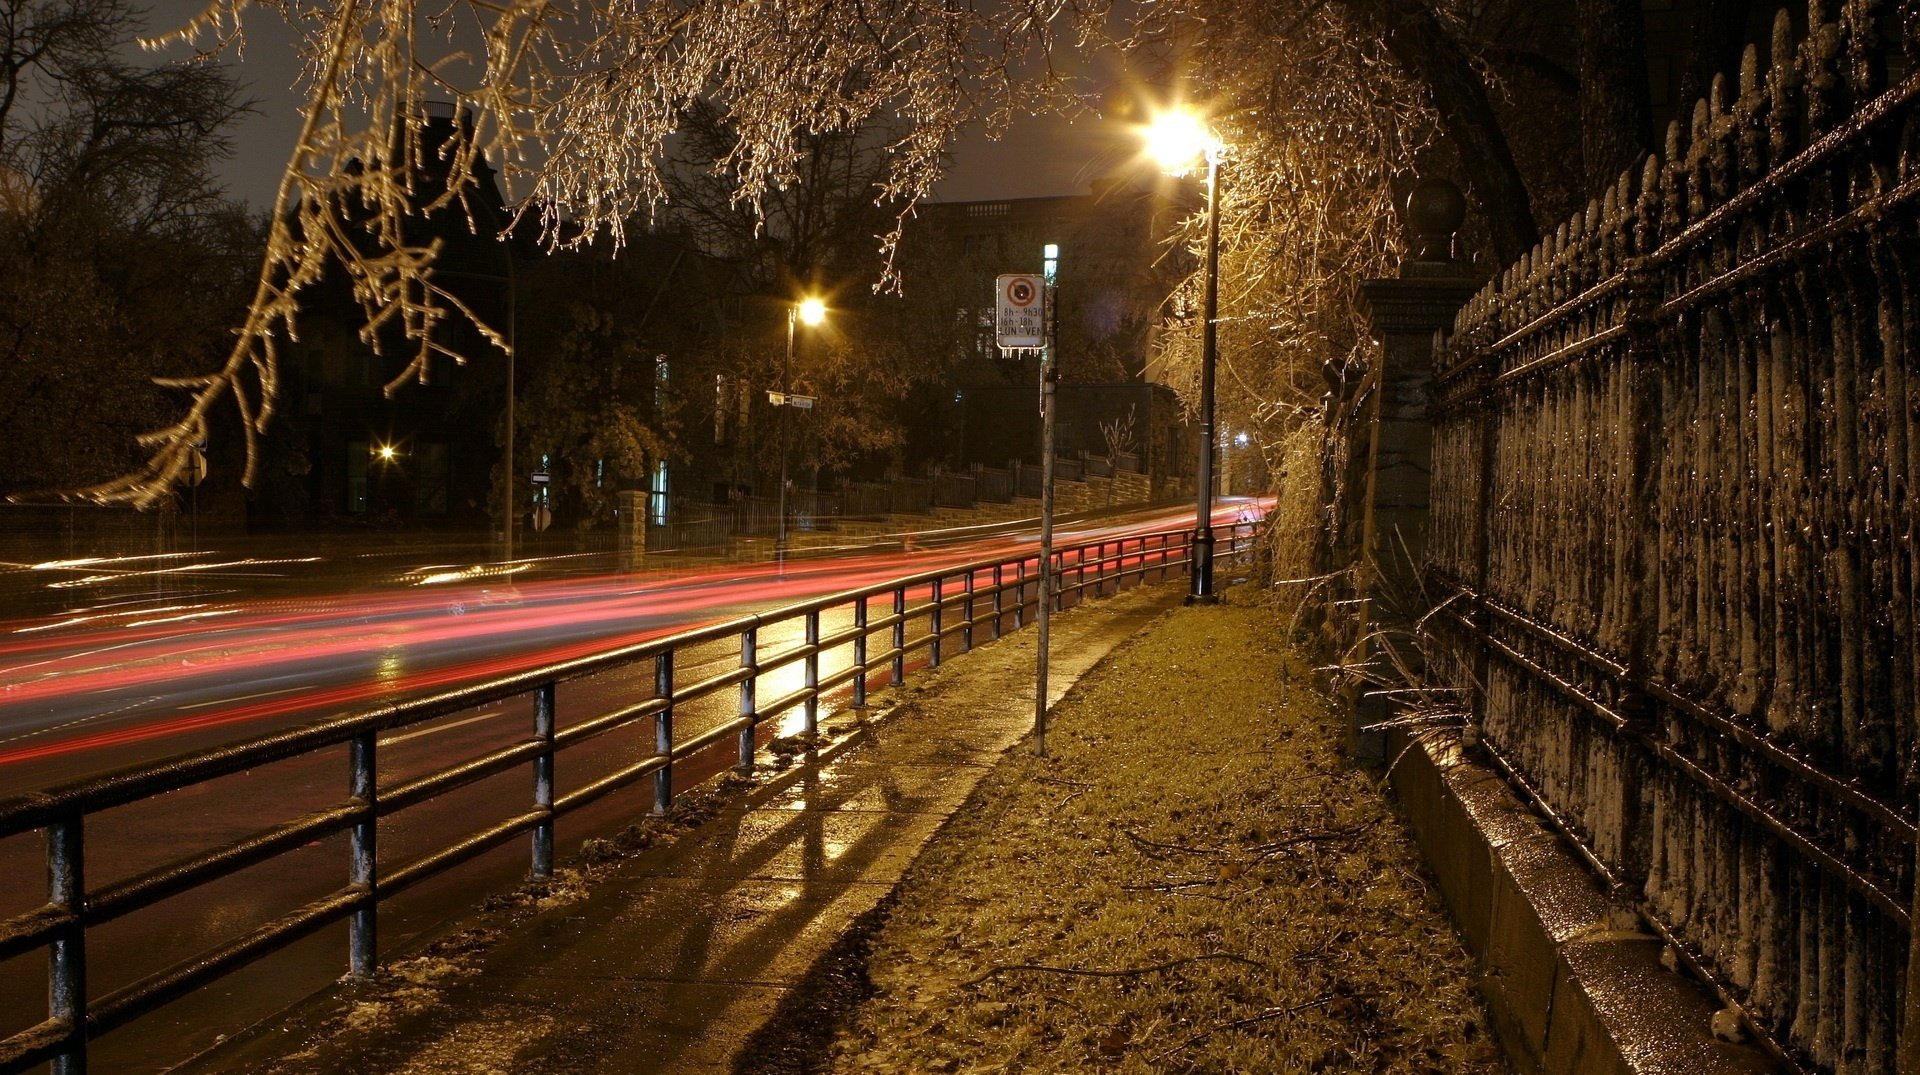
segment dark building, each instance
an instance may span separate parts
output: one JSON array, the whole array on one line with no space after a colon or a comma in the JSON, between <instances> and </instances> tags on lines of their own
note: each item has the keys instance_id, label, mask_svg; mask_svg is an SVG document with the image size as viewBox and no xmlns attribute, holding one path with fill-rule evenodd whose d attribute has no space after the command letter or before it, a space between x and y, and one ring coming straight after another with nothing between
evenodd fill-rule
<instances>
[{"instance_id":1,"label":"dark building","mask_svg":"<svg viewBox=\"0 0 1920 1075\"><path fill-rule=\"evenodd\" d=\"M1056 345L1061 374L1056 442L1060 455L1131 455L1145 468L1169 478L1192 472L1180 406L1170 389L1149 379L1151 347L1169 294L1182 274L1178 258L1162 258L1161 240L1177 211L1155 192L1105 180L1084 195L924 205L921 213L934 244L964 269L951 277L960 318L973 327L969 358L953 394L953 440L946 453L950 463L1003 466L1010 460L1039 461L1038 363L1005 358L994 344L994 277L1000 274L1053 271L1056 282Z\"/></svg>"}]
</instances>

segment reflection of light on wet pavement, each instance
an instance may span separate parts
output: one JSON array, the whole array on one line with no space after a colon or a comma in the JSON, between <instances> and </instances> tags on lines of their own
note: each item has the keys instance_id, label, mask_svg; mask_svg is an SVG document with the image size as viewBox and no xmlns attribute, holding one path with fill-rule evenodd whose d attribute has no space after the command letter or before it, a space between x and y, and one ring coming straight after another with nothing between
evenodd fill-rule
<instances>
[{"instance_id":1,"label":"reflection of light on wet pavement","mask_svg":"<svg viewBox=\"0 0 1920 1075\"><path fill-rule=\"evenodd\" d=\"M138 627L231 615L240 611L234 608L226 608L183 613L179 615L138 620L128 622L127 627Z\"/></svg>"},{"instance_id":2,"label":"reflection of light on wet pavement","mask_svg":"<svg viewBox=\"0 0 1920 1075\"><path fill-rule=\"evenodd\" d=\"M66 619L48 623L15 628L13 633L26 634L80 625L87 623L112 620L131 615L147 614L145 615L201 608L205 606L197 604L193 605L175 605L72 616Z\"/></svg>"},{"instance_id":3,"label":"reflection of light on wet pavement","mask_svg":"<svg viewBox=\"0 0 1920 1075\"><path fill-rule=\"evenodd\" d=\"M385 747L462 727L497 717L503 714L504 710L494 710L459 720L433 724L419 730L380 738L376 744L380 747Z\"/></svg>"},{"instance_id":4,"label":"reflection of light on wet pavement","mask_svg":"<svg viewBox=\"0 0 1920 1075\"><path fill-rule=\"evenodd\" d=\"M405 690L426 692L634 645L748 609L790 604L867 586L941 566L1028 552L1025 535L1005 535L905 556L890 548L851 556L773 563L733 563L666 573L627 573L552 579L519 577L533 565L567 557L467 566L430 563L386 579L407 585L367 593L315 594L292 600L181 603L180 596L116 608L105 600L56 622L8 627L0 647L0 720L25 716L30 705L114 706L130 692L188 691L204 699L215 681L242 696L186 717L168 710L136 725L85 733L24 749L0 749L0 766L55 754L111 747L325 709L339 711ZM170 575L244 565L312 562L326 559L182 561L199 553L47 562L39 567L105 576L111 565ZM804 693L805 659L797 656L763 673L755 689L761 705ZM1181 512L1122 519L1084 534L1112 544L1170 530ZM761 665L790 652L804 636L799 620L763 626L759 640ZM820 680L829 682L851 665L852 645L844 642L818 656ZM784 737L805 732L804 701L768 718ZM842 681L824 693L819 708L822 721L851 701L852 685ZM314 676L313 690L267 698L244 691ZM884 675L888 637L876 629L867 648L876 675ZM960 653L958 602L949 612L947 655ZM1129 560L1152 560L1164 538L1127 553ZM931 587L919 583L904 598L913 607L926 602ZM891 594L869 602L871 619L890 613ZM850 613L841 605L823 631L833 636ZM973 634L976 645L993 637L984 622ZM982 594L973 612L987 615L992 597ZM1008 584L1033 567L1003 569ZM1220 509L1229 518L1243 510L1237 501ZM958 597L958 581L948 581L946 596ZM993 573L984 570L975 583L988 586Z\"/></svg>"},{"instance_id":5,"label":"reflection of light on wet pavement","mask_svg":"<svg viewBox=\"0 0 1920 1075\"><path fill-rule=\"evenodd\" d=\"M436 565L411 569L401 574L401 579L411 585L433 585L500 577L508 577L534 568L533 562L521 561L509 564L493 564L475 565L459 568Z\"/></svg>"},{"instance_id":6,"label":"reflection of light on wet pavement","mask_svg":"<svg viewBox=\"0 0 1920 1075\"><path fill-rule=\"evenodd\" d=\"M78 588L131 579L189 575L237 568L268 567L319 562L320 557L266 559L250 558L222 561L179 564L175 566L99 571L117 564L154 560L177 559L193 554L157 554L145 556L110 559L93 558L78 560L49 561L29 566L31 571L72 570L83 568L93 569L95 573L48 583L50 589Z\"/></svg>"}]
</instances>

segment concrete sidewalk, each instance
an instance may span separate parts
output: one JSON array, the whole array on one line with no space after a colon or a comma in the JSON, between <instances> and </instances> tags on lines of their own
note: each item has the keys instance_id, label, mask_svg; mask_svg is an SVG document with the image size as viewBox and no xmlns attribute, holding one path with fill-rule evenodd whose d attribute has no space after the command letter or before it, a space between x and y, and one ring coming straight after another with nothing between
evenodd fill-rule
<instances>
[{"instance_id":1,"label":"concrete sidewalk","mask_svg":"<svg viewBox=\"0 0 1920 1075\"><path fill-rule=\"evenodd\" d=\"M641 852L608 868L590 886L558 886L534 912L500 928L485 946L447 945L393 965L384 982L320 999L279 1023L242 1036L183 1069L199 1073L611 1073L727 1071L746 1042L855 923L893 891L914 859L1000 757L1031 730L1036 631L1028 629L958 658L874 700L890 709L823 753L819 764L761 778L707 821L669 846ZM1183 585L1173 581L1089 604L1054 618L1051 699L1057 700L1112 650L1182 598Z\"/></svg>"}]
</instances>

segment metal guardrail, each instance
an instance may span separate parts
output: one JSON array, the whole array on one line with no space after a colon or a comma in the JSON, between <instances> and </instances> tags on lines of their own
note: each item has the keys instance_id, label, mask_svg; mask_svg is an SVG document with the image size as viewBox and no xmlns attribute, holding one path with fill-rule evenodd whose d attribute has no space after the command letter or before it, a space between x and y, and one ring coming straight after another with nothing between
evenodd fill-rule
<instances>
[{"instance_id":1,"label":"metal guardrail","mask_svg":"<svg viewBox=\"0 0 1920 1075\"><path fill-rule=\"evenodd\" d=\"M0 963L42 948L48 953L48 1018L0 1041L0 1075L51 1063L56 1075L82 1075L90 1041L342 919L349 921L348 973L361 978L375 973L380 902L523 834L530 834L531 877L552 875L556 818L651 777L653 813L664 814L672 807L674 765L733 743L739 771L751 771L765 722L798 707L804 713L806 744L815 742L820 700L846 688L852 708L864 708L875 673L894 687L905 681L909 657L924 650L926 667L938 667L953 640L968 651L983 630L990 639L1031 622L1039 598L1036 555L954 565L439 693L419 700L382 706L0 802L0 839L40 830L45 836L48 889L45 905L0 922ZM350 794L343 800L105 885L89 885L83 868L88 817L271 763L346 746ZM88 993L85 962L89 931L340 832L349 835L348 885L195 956L95 998ZM532 801L448 845L401 864L381 863L376 854L378 822L409 807L523 765L532 770ZM528 693L534 698L528 738L403 780L380 782L378 743L385 733ZM1191 531L1167 531L1056 549L1057 608L1093 589L1096 597L1156 572L1161 578L1190 561ZM555 778L556 754L642 720L653 722L656 753L562 793ZM556 705L558 683L651 661L654 696L560 726ZM676 678L676 654L727 638L738 642L738 667L691 684ZM737 690L738 716L687 739L676 738L674 716L682 705ZM804 669L804 686L774 699L759 698L762 677L798 663ZM804 640L769 655L759 648L763 629L796 621L803 623ZM821 655L851 647L848 667L822 675ZM822 615L849 609L852 625L823 636ZM1242 550L1252 529L1233 526L1222 555Z\"/></svg>"}]
</instances>

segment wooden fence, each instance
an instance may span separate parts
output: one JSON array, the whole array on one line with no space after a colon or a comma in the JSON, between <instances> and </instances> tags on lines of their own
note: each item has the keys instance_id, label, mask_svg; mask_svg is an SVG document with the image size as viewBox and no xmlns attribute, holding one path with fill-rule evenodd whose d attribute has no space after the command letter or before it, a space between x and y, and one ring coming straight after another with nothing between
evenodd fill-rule
<instances>
[{"instance_id":1,"label":"wooden fence","mask_svg":"<svg viewBox=\"0 0 1920 1075\"><path fill-rule=\"evenodd\" d=\"M1430 624L1433 669L1474 692L1474 717L1493 756L1676 947L1798 1065L1840 1073L1896 1071L1912 925L1920 739L1916 708L1916 479L1920 469L1920 77L1886 90L1878 6L1850 0L1829 18L1816 1L1803 39L1779 16L1769 60L1749 52L1735 84L1719 83L1657 157L1628 175L1467 304L1436 366L1428 567L1454 594Z\"/></svg>"}]
</instances>

